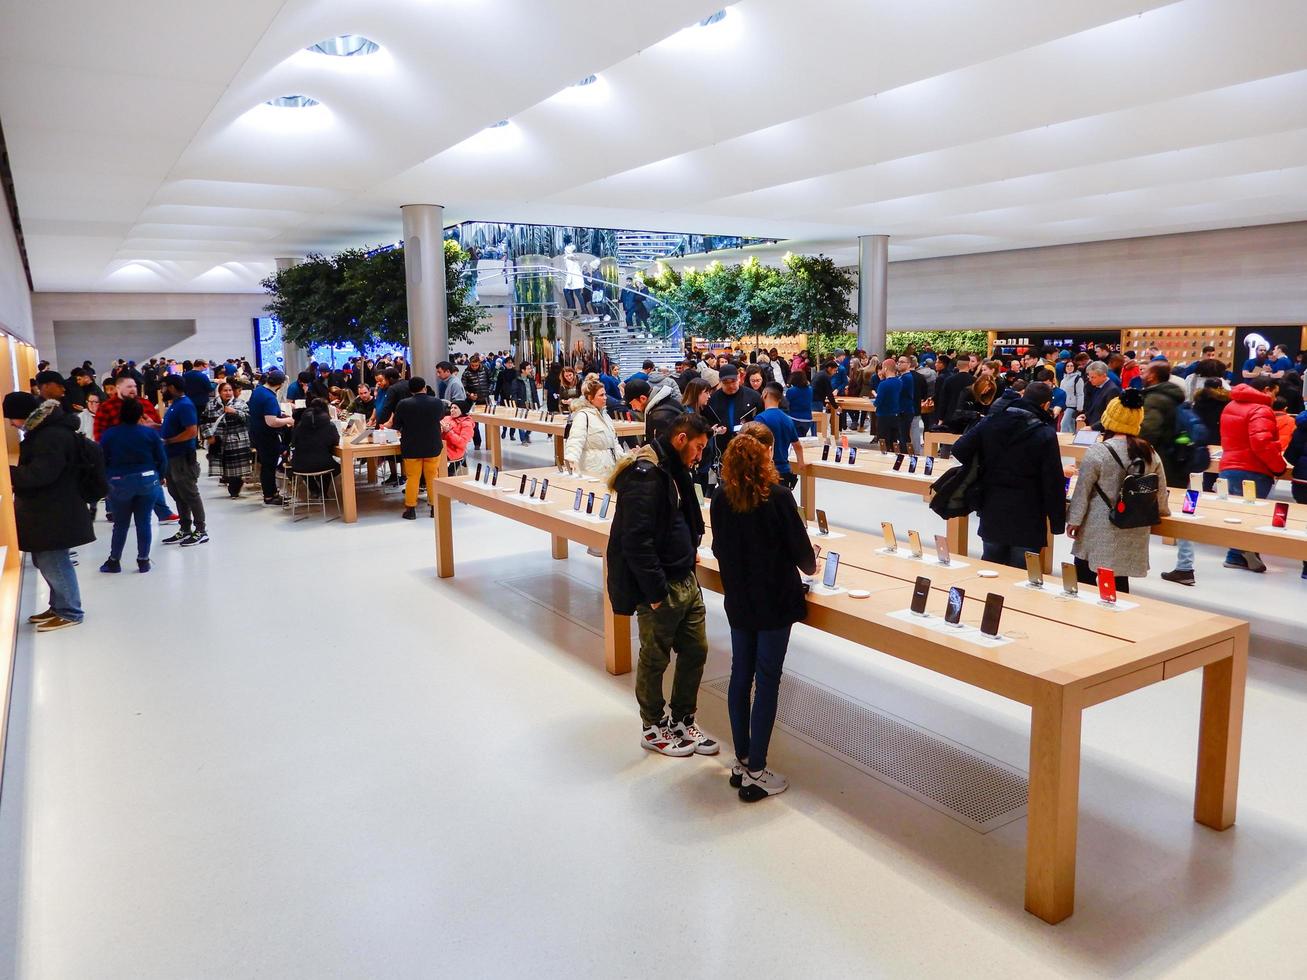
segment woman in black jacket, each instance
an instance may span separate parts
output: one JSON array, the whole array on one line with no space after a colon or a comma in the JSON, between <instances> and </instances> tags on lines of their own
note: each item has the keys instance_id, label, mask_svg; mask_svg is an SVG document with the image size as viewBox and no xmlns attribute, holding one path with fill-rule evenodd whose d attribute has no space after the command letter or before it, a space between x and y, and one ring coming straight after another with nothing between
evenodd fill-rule
<instances>
[{"instance_id":1,"label":"woman in black jacket","mask_svg":"<svg viewBox=\"0 0 1307 980\"><path fill-rule=\"evenodd\" d=\"M327 471L339 473L339 463L331 452L340 442L339 431L330 419L326 402L321 399L313 399L304 411L294 430L292 443L291 470L297 473L311 473Z\"/></svg>"},{"instance_id":2,"label":"woman in black jacket","mask_svg":"<svg viewBox=\"0 0 1307 980\"><path fill-rule=\"evenodd\" d=\"M713 535L712 550L719 563L732 642L732 670L728 695L728 706L737 760L732 770L731 786L739 786L739 798L750 803L784 791L789 786L785 778L767 768L767 753L776 713L780 679L792 624L806 617L806 599L798 570L811 574L816 570L815 553L791 492L780 483L769 448L745 433L732 440L723 455L721 492L714 496L710 511Z\"/></svg>"}]
</instances>

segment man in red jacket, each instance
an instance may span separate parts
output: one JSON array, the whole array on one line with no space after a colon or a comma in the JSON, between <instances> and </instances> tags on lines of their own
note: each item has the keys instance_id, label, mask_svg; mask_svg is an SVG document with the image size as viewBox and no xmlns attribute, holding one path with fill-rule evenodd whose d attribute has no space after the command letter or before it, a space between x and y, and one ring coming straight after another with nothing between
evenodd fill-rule
<instances>
[{"instance_id":1,"label":"man in red jacket","mask_svg":"<svg viewBox=\"0 0 1307 980\"><path fill-rule=\"evenodd\" d=\"M1264 376L1251 379L1235 387L1231 393L1231 403L1222 414L1220 420L1222 454L1221 461L1221 476L1226 478L1231 494L1241 494L1245 480L1254 483L1257 498L1269 497L1276 479L1287 470L1278 438L1278 429L1272 408L1279 386L1278 380ZM1256 553L1230 549L1226 555L1225 567L1264 572L1267 568Z\"/></svg>"}]
</instances>

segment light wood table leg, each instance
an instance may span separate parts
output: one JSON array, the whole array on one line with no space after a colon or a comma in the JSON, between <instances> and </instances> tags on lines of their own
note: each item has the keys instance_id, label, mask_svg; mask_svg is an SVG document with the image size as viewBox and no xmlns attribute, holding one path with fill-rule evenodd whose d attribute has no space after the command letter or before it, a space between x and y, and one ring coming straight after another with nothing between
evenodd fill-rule
<instances>
[{"instance_id":1,"label":"light wood table leg","mask_svg":"<svg viewBox=\"0 0 1307 980\"><path fill-rule=\"evenodd\" d=\"M1046 539L1046 546L1040 551L1042 569L1045 575L1051 575L1053 568L1054 545L1055 541L1054 536L1049 528Z\"/></svg>"},{"instance_id":2,"label":"light wood table leg","mask_svg":"<svg viewBox=\"0 0 1307 980\"><path fill-rule=\"evenodd\" d=\"M343 461L340 485L341 493L342 519L344 523L356 523L358 518L357 505L356 478L352 461ZM373 461L369 458L369 464L372 465Z\"/></svg>"},{"instance_id":3,"label":"light wood table leg","mask_svg":"<svg viewBox=\"0 0 1307 980\"><path fill-rule=\"evenodd\" d=\"M1235 822L1248 651L1248 627L1244 626L1236 639L1233 656L1204 666L1203 673L1194 817L1197 822L1217 830L1227 829Z\"/></svg>"},{"instance_id":4,"label":"light wood table leg","mask_svg":"<svg viewBox=\"0 0 1307 980\"><path fill-rule=\"evenodd\" d=\"M1073 694L1059 685L1043 684L1036 690L1031 719L1025 909L1053 925L1072 915L1074 904L1082 707Z\"/></svg>"},{"instance_id":5,"label":"light wood table leg","mask_svg":"<svg viewBox=\"0 0 1307 980\"><path fill-rule=\"evenodd\" d=\"M569 552L569 542L566 537L555 535L551 535L551 554L554 559L559 560L567 560Z\"/></svg>"},{"instance_id":6,"label":"light wood table leg","mask_svg":"<svg viewBox=\"0 0 1307 980\"><path fill-rule=\"evenodd\" d=\"M435 524L436 564L438 578L449 578L454 576L453 532L451 498L443 494L434 494Z\"/></svg>"},{"instance_id":7,"label":"light wood table leg","mask_svg":"<svg viewBox=\"0 0 1307 980\"><path fill-rule=\"evenodd\" d=\"M948 519L946 523L946 536L951 555L966 557L968 553L969 529L969 515L964 515L959 517Z\"/></svg>"},{"instance_id":8,"label":"light wood table leg","mask_svg":"<svg viewBox=\"0 0 1307 980\"><path fill-rule=\"evenodd\" d=\"M801 492L801 504L805 520L811 521L815 519L815 513L816 477L811 471L806 469L800 476Z\"/></svg>"},{"instance_id":9,"label":"light wood table leg","mask_svg":"<svg viewBox=\"0 0 1307 980\"><path fill-rule=\"evenodd\" d=\"M607 563L605 558L603 569L603 582L602 586L605 654L606 669L611 674L618 675L629 673L632 668L632 657L630 631L630 617L616 614L613 610L606 588L607 576Z\"/></svg>"},{"instance_id":10,"label":"light wood table leg","mask_svg":"<svg viewBox=\"0 0 1307 980\"><path fill-rule=\"evenodd\" d=\"M556 467L561 468L564 466L564 453L565 441L561 435L556 435L552 437L554 449L554 459Z\"/></svg>"},{"instance_id":11,"label":"light wood table leg","mask_svg":"<svg viewBox=\"0 0 1307 980\"><path fill-rule=\"evenodd\" d=\"M490 451L492 467L503 469L502 443L500 427L497 423L488 422L484 423L486 431L486 443Z\"/></svg>"},{"instance_id":12,"label":"light wood table leg","mask_svg":"<svg viewBox=\"0 0 1307 980\"><path fill-rule=\"evenodd\" d=\"M365 458L366 476L368 484L376 484L378 477L378 461L376 457L369 456ZM353 469L351 464L351 470Z\"/></svg>"}]
</instances>

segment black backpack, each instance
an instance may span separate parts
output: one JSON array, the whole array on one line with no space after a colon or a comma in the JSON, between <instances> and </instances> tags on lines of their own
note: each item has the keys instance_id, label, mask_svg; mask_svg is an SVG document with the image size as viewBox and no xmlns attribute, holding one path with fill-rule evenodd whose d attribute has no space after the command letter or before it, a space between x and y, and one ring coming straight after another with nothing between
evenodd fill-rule
<instances>
[{"instance_id":1,"label":"black backpack","mask_svg":"<svg viewBox=\"0 0 1307 980\"><path fill-rule=\"evenodd\" d=\"M79 493L85 503L94 504L108 496L108 486L103 452L100 446L80 433L75 433L76 456L73 464L75 468Z\"/></svg>"},{"instance_id":2,"label":"black backpack","mask_svg":"<svg viewBox=\"0 0 1307 980\"><path fill-rule=\"evenodd\" d=\"M1110 500L1098 485L1093 488L1109 509L1109 519L1116 528L1126 529L1152 527L1160 521L1158 498L1160 483L1157 474L1144 474L1144 461L1136 459L1127 467L1111 446L1106 446L1108 450L1121 468L1126 471L1115 504Z\"/></svg>"}]
</instances>

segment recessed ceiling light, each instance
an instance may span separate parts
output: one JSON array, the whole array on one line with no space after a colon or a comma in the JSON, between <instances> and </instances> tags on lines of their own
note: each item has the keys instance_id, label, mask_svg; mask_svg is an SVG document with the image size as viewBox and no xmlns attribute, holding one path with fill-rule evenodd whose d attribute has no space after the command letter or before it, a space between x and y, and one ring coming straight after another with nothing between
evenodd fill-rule
<instances>
[{"instance_id":1,"label":"recessed ceiling light","mask_svg":"<svg viewBox=\"0 0 1307 980\"><path fill-rule=\"evenodd\" d=\"M266 100L266 104L281 108L306 108L320 105L319 101L304 95L286 95Z\"/></svg>"},{"instance_id":2,"label":"recessed ceiling light","mask_svg":"<svg viewBox=\"0 0 1307 980\"><path fill-rule=\"evenodd\" d=\"M485 128L492 129L502 128L509 125L509 120L505 119L502 119Z\"/></svg>"},{"instance_id":3,"label":"recessed ceiling light","mask_svg":"<svg viewBox=\"0 0 1307 980\"><path fill-rule=\"evenodd\" d=\"M598 76L594 74L591 74L574 83L573 87L582 87L594 84L598 81Z\"/></svg>"},{"instance_id":4,"label":"recessed ceiling light","mask_svg":"<svg viewBox=\"0 0 1307 980\"><path fill-rule=\"evenodd\" d=\"M380 49L380 45L361 35L343 34L308 47L309 51L337 57L347 57L367 55L374 53Z\"/></svg>"},{"instance_id":5,"label":"recessed ceiling light","mask_svg":"<svg viewBox=\"0 0 1307 980\"><path fill-rule=\"evenodd\" d=\"M706 17L699 21L699 27L707 27L720 22L726 17L727 11L722 9Z\"/></svg>"}]
</instances>

